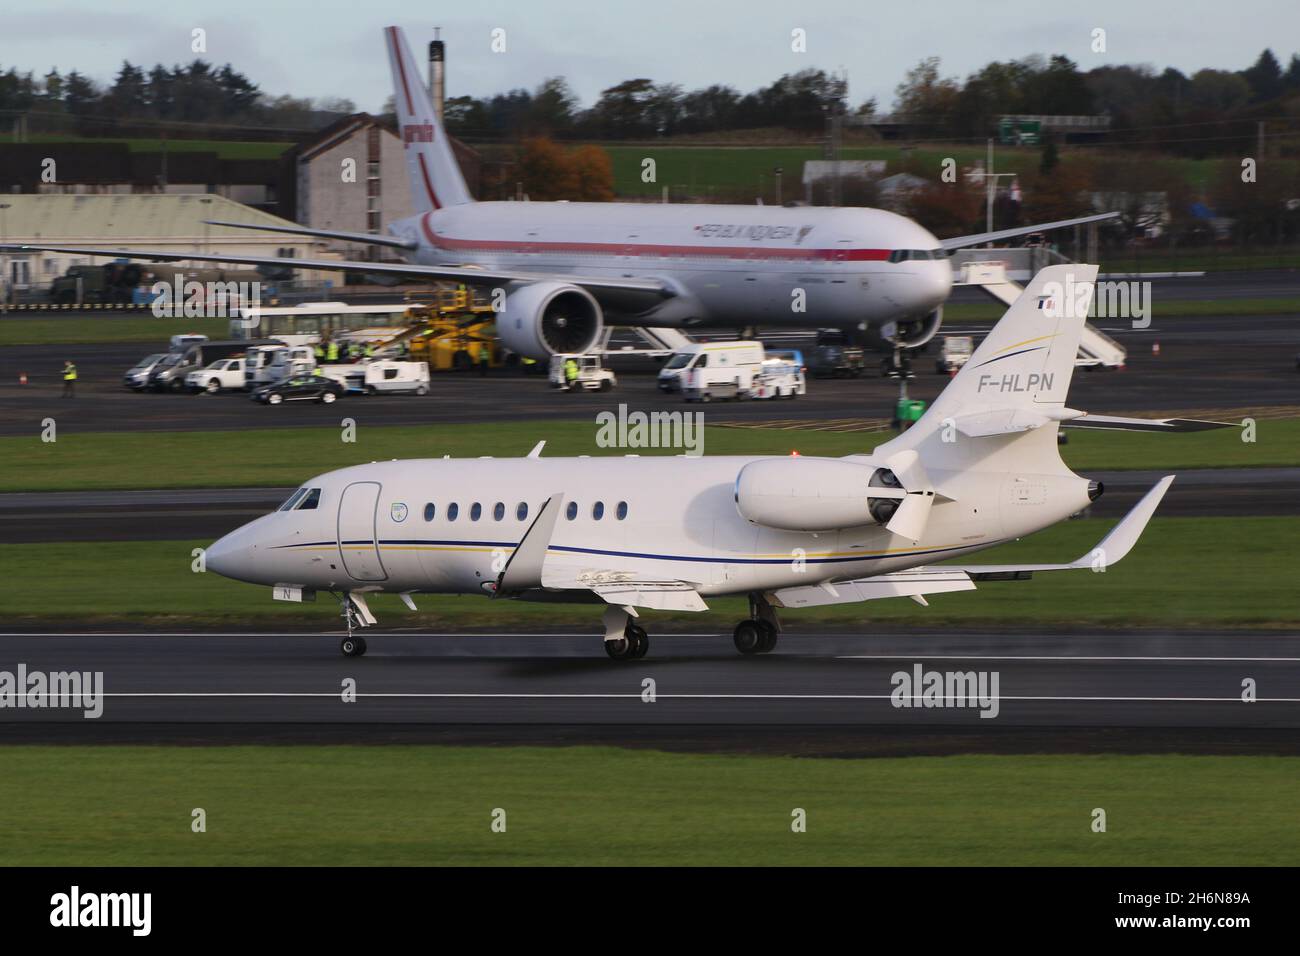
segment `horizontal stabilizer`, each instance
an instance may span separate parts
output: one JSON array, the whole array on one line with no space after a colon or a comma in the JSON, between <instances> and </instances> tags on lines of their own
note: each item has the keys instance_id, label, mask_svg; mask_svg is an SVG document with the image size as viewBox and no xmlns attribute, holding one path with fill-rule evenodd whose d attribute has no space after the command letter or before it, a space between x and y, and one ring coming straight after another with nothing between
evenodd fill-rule
<instances>
[{"instance_id":1,"label":"horizontal stabilizer","mask_svg":"<svg viewBox=\"0 0 1300 956\"><path fill-rule=\"evenodd\" d=\"M1065 427L1177 433L1193 432L1231 427L1242 427L1238 423L1176 418L1164 419L1141 419L1087 414L1064 422Z\"/></svg>"},{"instance_id":2,"label":"horizontal stabilizer","mask_svg":"<svg viewBox=\"0 0 1300 956\"><path fill-rule=\"evenodd\" d=\"M867 578L808 586L779 589L772 594L778 607L799 608L858 602L900 596L913 597L937 593L972 590L976 587L968 574L961 570L941 567L922 567Z\"/></svg>"}]
</instances>

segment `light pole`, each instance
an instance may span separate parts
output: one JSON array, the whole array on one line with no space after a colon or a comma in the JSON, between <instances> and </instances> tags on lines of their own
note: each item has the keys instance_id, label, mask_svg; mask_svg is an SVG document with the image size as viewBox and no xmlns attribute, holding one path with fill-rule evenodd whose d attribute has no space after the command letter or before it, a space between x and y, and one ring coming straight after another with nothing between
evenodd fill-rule
<instances>
[{"instance_id":1,"label":"light pole","mask_svg":"<svg viewBox=\"0 0 1300 956\"><path fill-rule=\"evenodd\" d=\"M204 217L204 242L203 249L204 253L211 253L209 238L210 226L208 220L208 213L205 208ZM211 197L202 197L199 201L207 207L212 203Z\"/></svg>"},{"instance_id":2,"label":"light pole","mask_svg":"<svg viewBox=\"0 0 1300 956\"><path fill-rule=\"evenodd\" d=\"M4 250L0 255L0 287L4 294L0 296L0 310L7 310L9 298L9 280L8 276L9 260L7 249L3 248L7 245L7 211L12 205L8 203L0 203L0 249Z\"/></svg>"}]
</instances>

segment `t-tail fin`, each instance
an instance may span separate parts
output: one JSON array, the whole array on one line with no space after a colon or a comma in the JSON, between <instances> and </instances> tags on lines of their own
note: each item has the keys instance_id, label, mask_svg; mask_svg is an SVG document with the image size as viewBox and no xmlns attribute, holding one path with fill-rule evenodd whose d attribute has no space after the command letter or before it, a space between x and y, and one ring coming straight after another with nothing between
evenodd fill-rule
<instances>
[{"instance_id":1,"label":"t-tail fin","mask_svg":"<svg viewBox=\"0 0 1300 956\"><path fill-rule=\"evenodd\" d=\"M393 76L395 108L400 133L404 146L415 212L424 213L448 206L473 202L462 176L448 137L434 115L428 91L421 78L421 74L401 28L391 26L385 28L385 40Z\"/></svg>"},{"instance_id":2,"label":"t-tail fin","mask_svg":"<svg viewBox=\"0 0 1300 956\"><path fill-rule=\"evenodd\" d=\"M994 452L999 435L1009 442L1030 431L1020 451L1040 450L1059 462L1054 446L1058 422L1075 415L1065 405L1077 357L1079 342L1093 296L1097 265L1064 264L1046 267L1035 276L919 421L877 452L916 448L928 466L961 466Z\"/></svg>"}]
</instances>

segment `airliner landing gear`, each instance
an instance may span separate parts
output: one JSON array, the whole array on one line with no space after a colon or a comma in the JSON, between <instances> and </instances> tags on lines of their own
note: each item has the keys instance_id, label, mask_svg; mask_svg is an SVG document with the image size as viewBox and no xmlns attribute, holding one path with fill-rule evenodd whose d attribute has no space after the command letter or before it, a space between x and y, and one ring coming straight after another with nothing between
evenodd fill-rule
<instances>
[{"instance_id":1,"label":"airliner landing gear","mask_svg":"<svg viewBox=\"0 0 1300 956\"><path fill-rule=\"evenodd\" d=\"M606 631L604 643L606 652L610 658L617 660L641 659L647 653L649 645L648 636L645 630L634 622L633 612L628 608L613 606L606 608L603 617L603 621Z\"/></svg>"},{"instance_id":2,"label":"airliner landing gear","mask_svg":"<svg viewBox=\"0 0 1300 956\"><path fill-rule=\"evenodd\" d=\"M649 648L648 634L644 629L634 624L628 624L623 637L605 641L605 648L607 653L612 659L619 660L639 659L645 656Z\"/></svg>"},{"instance_id":3,"label":"airliner landing gear","mask_svg":"<svg viewBox=\"0 0 1300 956\"><path fill-rule=\"evenodd\" d=\"M733 641L738 651L745 655L769 653L776 647L780 633L780 623L775 610L762 594L750 594L751 618L738 623L733 633Z\"/></svg>"},{"instance_id":4,"label":"airliner landing gear","mask_svg":"<svg viewBox=\"0 0 1300 956\"><path fill-rule=\"evenodd\" d=\"M344 656L349 657L356 657L363 656L366 651L366 641L360 637L348 636L341 641L341 651Z\"/></svg>"}]
</instances>

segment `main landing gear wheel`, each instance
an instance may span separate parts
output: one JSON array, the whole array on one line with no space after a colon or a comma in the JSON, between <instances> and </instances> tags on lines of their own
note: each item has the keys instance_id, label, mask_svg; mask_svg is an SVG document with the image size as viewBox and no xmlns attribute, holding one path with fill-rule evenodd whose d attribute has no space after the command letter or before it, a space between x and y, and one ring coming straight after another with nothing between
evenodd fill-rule
<instances>
[{"instance_id":1,"label":"main landing gear wheel","mask_svg":"<svg viewBox=\"0 0 1300 956\"><path fill-rule=\"evenodd\" d=\"M771 652L777 646L778 630L768 621L748 619L738 623L733 633L733 641L738 651L745 655L751 655Z\"/></svg>"},{"instance_id":2,"label":"main landing gear wheel","mask_svg":"<svg viewBox=\"0 0 1300 956\"><path fill-rule=\"evenodd\" d=\"M647 631L636 625L629 624L625 630L623 637L605 641L605 649L610 658L617 660L627 660L643 658L648 651L649 644Z\"/></svg>"},{"instance_id":3,"label":"main landing gear wheel","mask_svg":"<svg viewBox=\"0 0 1300 956\"><path fill-rule=\"evenodd\" d=\"M358 657L363 656L366 652L367 646L364 638L352 636L348 636L343 639L340 646L342 654L347 657Z\"/></svg>"}]
</instances>

